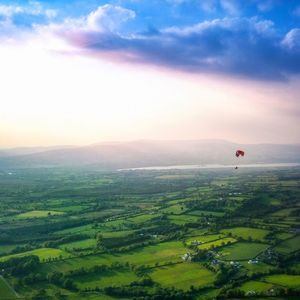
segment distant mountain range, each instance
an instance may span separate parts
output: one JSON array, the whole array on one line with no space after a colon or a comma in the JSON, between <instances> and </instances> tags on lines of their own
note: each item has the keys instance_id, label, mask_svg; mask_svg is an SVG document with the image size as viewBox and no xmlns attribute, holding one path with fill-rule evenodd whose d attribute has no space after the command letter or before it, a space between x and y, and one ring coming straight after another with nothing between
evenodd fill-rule
<instances>
[{"instance_id":1,"label":"distant mountain range","mask_svg":"<svg viewBox=\"0 0 300 300\"><path fill-rule=\"evenodd\" d=\"M26 168L49 167L92 167L104 169L111 169L141 167L195 164L236 164L238 159L235 156L236 149L243 149L247 154L239 160L244 164L253 163L300 163L300 144L238 144L231 142L220 140L194 140L168 141L140 140L142 141L120 142L110 142L78 147L72 146L68 146L25 148L19 148L0 150L0 168Z\"/></svg>"}]
</instances>

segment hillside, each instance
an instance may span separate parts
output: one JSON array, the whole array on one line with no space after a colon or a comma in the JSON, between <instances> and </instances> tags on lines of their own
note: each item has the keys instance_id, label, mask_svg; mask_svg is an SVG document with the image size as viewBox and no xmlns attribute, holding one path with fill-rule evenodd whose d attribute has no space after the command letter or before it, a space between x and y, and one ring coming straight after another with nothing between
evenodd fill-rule
<instances>
[{"instance_id":1,"label":"hillside","mask_svg":"<svg viewBox=\"0 0 300 300\"><path fill-rule=\"evenodd\" d=\"M87 166L91 166L99 168L110 169L134 167L159 166L189 164L234 164L238 161L234 155L236 149L241 148L246 151L246 156L241 159L242 163L284 163L300 162L300 145L256 144L243 145L220 140L198 140L194 141L146 141L116 142L95 144L82 147L65 148L46 150L28 154L20 155L8 155L0 157L0 168L7 168L49 167ZM5 153L9 153L8 149Z\"/></svg>"}]
</instances>

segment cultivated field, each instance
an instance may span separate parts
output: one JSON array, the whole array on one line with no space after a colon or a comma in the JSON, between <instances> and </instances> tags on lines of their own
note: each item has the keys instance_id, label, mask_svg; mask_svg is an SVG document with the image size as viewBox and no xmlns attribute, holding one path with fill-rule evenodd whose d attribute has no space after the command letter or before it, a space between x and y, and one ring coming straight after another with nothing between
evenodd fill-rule
<instances>
[{"instance_id":1,"label":"cultivated field","mask_svg":"<svg viewBox=\"0 0 300 300\"><path fill-rule=\"evenodd\" d=\"M61 300L164 299L239 299L250 297L258 299L298 299L300 286L300 238L299 234L300 188L300 168L278 169L242 169L237 172L229 169L201 170L166 170L105 172L97 170L61 170L51 169L17 170L12 176L0 170L0 274L5 280L0 277L0 300L16 298L15 289L20 299L37 300Z\"/></svg>"}]
</instances>

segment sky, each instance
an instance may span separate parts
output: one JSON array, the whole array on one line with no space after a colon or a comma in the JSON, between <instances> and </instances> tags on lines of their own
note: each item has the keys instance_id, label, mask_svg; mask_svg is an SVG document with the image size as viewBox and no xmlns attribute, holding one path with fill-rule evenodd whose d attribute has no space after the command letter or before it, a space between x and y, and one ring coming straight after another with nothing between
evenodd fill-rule
<instances>
[{"instance_id":1,"label":"sky","mask_svg":"<svg viewBox=\"0 0 300 300\"><path fill-rule=\"evenodd\" d=\"M300 143L300 0L152 0L132 0L100 1L68 0L12 1L0 0L0 148L25 146L82 145L106 141L118 141L148 139L220 139L243 143Z\"/></svg>"}]
</instances>

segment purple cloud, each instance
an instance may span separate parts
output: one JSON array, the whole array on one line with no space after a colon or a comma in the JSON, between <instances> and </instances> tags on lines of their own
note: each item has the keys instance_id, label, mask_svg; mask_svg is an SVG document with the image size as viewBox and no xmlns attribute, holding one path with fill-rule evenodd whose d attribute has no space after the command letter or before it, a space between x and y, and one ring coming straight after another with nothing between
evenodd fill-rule
<instances>
[{"instance_id":1,"label":"purple cloud","mask_svg":"<svg viewBox=\"0 0 300 300\"><path fill-rule=\"evenodd\" d=\"M300 53L299 48L300 42L300 29L295 28L284 34L280 33L274 26L273 22L268 20L261 20L255 17L251 18L226 18L203 22L187 27L172 27L159 30L154 28L149 32L126 34L120 34L114 24L119 24L135 17L134 12L120 7L110 6L100 8L85 19L80 26L70 29L60 29L59 34L78 47L98 55L113 54L114 58L133 62L156 65L185 71L202 73L207 72L220 73L257 79L286 80L292 75L300 74Z\"/></svg>"}]
</instances>

